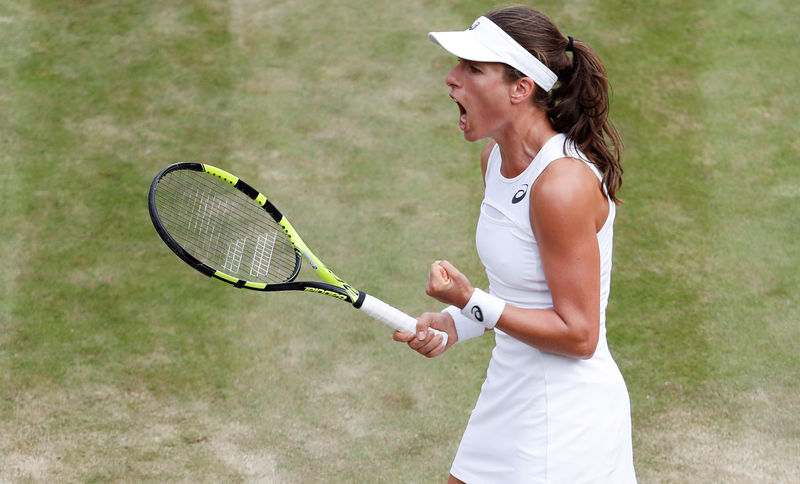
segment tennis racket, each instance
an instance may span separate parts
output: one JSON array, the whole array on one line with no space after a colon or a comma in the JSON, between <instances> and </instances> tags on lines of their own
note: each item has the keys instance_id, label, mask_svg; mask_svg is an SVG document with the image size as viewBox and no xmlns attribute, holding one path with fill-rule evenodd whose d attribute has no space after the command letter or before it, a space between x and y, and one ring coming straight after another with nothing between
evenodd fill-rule
<instances>
[{"instance_id":1,"label":"tennis racket","mask_svg":"<svg viewBox=\"0 0 800 484\"><path fill-rule=\"evenodd\" d=\"M373 318L399 331L416 332L416 319L372 296L356 289L333 273L307 246L289 221L264 195L237 177L221 169L207 164L184 162L170 165L161 171L151 183L148 201L150 217L160 237L177 256L201 273L240 288L262 291L303 291L326 295L349 303ZM316 273L322 281L296 281L303 259ZM443 337L443 346L447 340L447 333L430 329Z\"/></svg>"}]
</instances>

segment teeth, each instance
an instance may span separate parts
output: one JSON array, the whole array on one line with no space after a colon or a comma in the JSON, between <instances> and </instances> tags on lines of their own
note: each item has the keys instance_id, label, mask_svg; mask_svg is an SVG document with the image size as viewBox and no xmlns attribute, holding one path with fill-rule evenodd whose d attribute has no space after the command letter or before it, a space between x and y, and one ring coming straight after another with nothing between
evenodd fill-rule
<instances>
[{"instance_id":1,"label":"teeth","mask_svg":"<svg viewBox=\"0 0 800 484\"><path fill-rule=\"evenodd\" d=\"M457 105L459 109L460 114L459 119L459 123L462 129L465 129L466 125L467 110L466 110L462 104L453 97L451 95L451 98Z\"/></svg>"}]
</instances>

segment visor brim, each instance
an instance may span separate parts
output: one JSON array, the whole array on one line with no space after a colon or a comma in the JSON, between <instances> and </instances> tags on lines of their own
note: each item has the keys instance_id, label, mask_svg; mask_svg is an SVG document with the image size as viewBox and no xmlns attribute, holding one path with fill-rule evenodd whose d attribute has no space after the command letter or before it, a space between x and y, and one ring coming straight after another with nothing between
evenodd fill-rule
<instances>
[{"instance_id":1,"label":"visor brim","mask_svg":"<svg viewBox=\"0 0 800 484\"><path fill-rule=\"evenodd\" d=\"M428 37L433 43L437 44L455 56L462 59L479 62L503 62L502 58L488 48L469 33L469 31L455 31L453 32L429 32Z\"/></svg>"}]
</instances>

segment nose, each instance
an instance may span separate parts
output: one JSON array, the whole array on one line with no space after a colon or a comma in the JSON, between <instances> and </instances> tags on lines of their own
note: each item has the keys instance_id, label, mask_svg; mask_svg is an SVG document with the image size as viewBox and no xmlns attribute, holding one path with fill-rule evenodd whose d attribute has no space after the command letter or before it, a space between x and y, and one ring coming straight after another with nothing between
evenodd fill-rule
<instances>
[{"instance_id":1,"label":"nose","mask_svg":"<svg viewBox=\"0 0 800 484\"><path fill-rule=\"evenodd\" d=\"M451 88L457 87L459 84L459 79L458 75L461 63L457 64L448 74L445 79L446 85Z\"/></svg>"}]
</instances>

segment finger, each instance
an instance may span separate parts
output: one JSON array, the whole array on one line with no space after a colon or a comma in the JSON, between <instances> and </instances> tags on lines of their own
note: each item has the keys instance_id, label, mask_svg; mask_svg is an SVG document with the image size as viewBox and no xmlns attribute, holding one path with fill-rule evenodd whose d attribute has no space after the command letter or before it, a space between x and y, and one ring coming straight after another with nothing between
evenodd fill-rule
<instances>
[{"instance_id":1,"label":"finger","mask_svg":"<svg viewBox=\"0 0 800 484\"><path fill-rule=\"evenodd\" d=\"M394 341L407 343L413 340L416 336L414 332L400 331L395 331L392 336Z\"/></svg>"},{"instance_id":2,"label":"finger","mask_svg":"<svg viewBox=\"0 0 800 484\"><path fill-rule=\"evenodd\" d=\"M416 338L420 341L426 341L430 336L430 334L434 334L429 330L430 326L430 319L425 316L418 318L417 322L416 331Z\"/></svg>"},{"instance_id":3,"label":"finger","mask_svg":"<svg viewBox=\"0 0 800 484\"><path fill-rule=\"evenodd\" d=\"M417 351L423 355L429 358L435 357L442 353L444 349L442 344L443 340L442 336L438 335L433 335L430 339L423 344Z\"/></svg>"},{"instance_id":4,"label":"finger","mask_svg":"<svg viewBox=\"0 0 800 484\"><path fill-rule=\"evenodd\" d=\"M415 351L423 353L429 351L424 349L429 341L429 337L432 338L433 336L432 334L424 339L420 340L415 333L407 344L410 348Z\"/></svg>"},{"instance_id":5,"label":"finger","mask_svg":"<svg viewBox=\"0 0 800 484\"><path fill-rule=\"evenodd\" d=\"M441 267L437 263L433 263L430 267L427 279L427 287L434 287L440 285L443 281Z\"/></svg>"},{"instance_id":6,"label":"finger","mask_svg":"<svg viewBox=\"0 0 800 484\"><path fill-rule=\"evenodd\" d=\"M439 294L449 289L453 283L450 276L445 268L437 261L431 265L426 286L426 293L432 296Z\"/></svg>"},{"instance_id":7,"label":"finger","mask_svg":"<svg viewBox=\"0 0 800 484\"><path fill-rule=\"evenodd\" d=\"M417 333L414 341L409 343L415 350L428 357L439 356L445 349L443 344L444 340L442 334L435 330L439 325L436 318L441 317L441 313L424 313L418 318Z\"/></svg>"},{"instance_id":8,"label":"finger","mask_svg":"<svg viewBox=\"0 0 800 484\"><path fill-rule=\"evenodd\" d=\"M438 274L440 280L444 283L450 282L450 276L445 266L443 266L442 261L436 261L432 267Z\"/></svg>"},{"instance_id":9,"label":"finger","mask_svg":"<svg viewBox=\"0 0 800 484\"><path fill-rule=\"evenodd\" d=\"M439 261L439 266L446 276L448 281L452 278L462 276L461 272L452 264L448 261L444 260L445 261Z\"/></svg>"}]
</instances>

